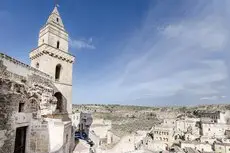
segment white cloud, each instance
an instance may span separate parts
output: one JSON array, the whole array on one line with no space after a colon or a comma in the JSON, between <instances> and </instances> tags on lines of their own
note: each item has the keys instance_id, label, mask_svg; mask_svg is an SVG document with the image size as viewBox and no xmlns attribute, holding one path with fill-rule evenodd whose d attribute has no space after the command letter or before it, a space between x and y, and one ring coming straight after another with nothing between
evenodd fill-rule
<instances>
[{"instance_id":1,"label":"white cloud","mask_svg":"<svg viewBox=\"0 0 230 153\"><path fill-rule=\"evenodd\" d=\"M69 39L69 43L71 47L79 50L82 49L95 49L96 47L94 46L92 37L87 40L85 39Z\"/></svg>"},{"instance_id":2,"label":"white cloud","mask_svg":"<svg viewBox=\"0 0 230 153\"><path fill-rule=\"evenodd\" d=\"M203 97L199 99L201 100L218 100L218 96L212 96L208 97Z\"/></svg>"},{"instance_id":3,"label":"white cloud","mask_svg":"<svg viewBox=\"0 0 230 153\"><path fill-rule=\"evenodd\" d=\"M180 39L181 41L176 43L178 43L192 47L192 45L198 45L204 49L206 49L209 51L218 51L225 45L227 38L226 29L222 27L222 25L221 24L217 22L213 23L213 18L209 17L211 18L206 18L201 21L198 22L190 21L186 23L181 23L169 26L164 29L163 34L170 39Z\"/></svg>"},{"instance_id":4,"label":"white cloud","mask_svg":"<svg viewBox=\"0 0 230 153\"><path fill-rule=\"evenodd\" d=\"M227 96L219 96L213 95L215 96L203 97L199 99L201 100L219 100L225 98Z\"/></svg>"},{"instance_id":5,"label":"white cloud","mask_svg":"<svg viewBox=\"0 0 230 153\"><path fill-rule=\"evenodd\" d=\"M155 16L154 9L160 9L155 7L151 9L141 29L133 34L136 37L131 37L124 46L123 50L124 56L119 55L119 59L112 67L118 63L126 63L116 69L109 69L101 74L102 78L97 81L101 82L100 86L95 86L89 82L84 88L87 93L79 91L80 99L93 102L96 100L102 102L122 101L123 102L138 99L140 103L142 99L148 97L153 99L152 100L170 96L169 103L173 98L178 99L181 97L174 97L179 93L192 95L197 98L197 103L199 103L199 96L201 101L207 99L206 95L219 94L225 89L218 86L225 87L224 81L229 80L228 69L230 66L226 64L226 60L223 56L230 48L227 42L229 42L229 17L223 18L223 13L219 12L229 8L223 5L225 4L213 5L214 1L210 1L210 3L206 6L202 12L198 12L189 18L182 18L169 24L163 28L156 27L154 21ZM86 94L91 92L91 97L84 98ZM194 102L188 99L185 104L190 104ZM133 53L132 56L126 57L127 53ZM210 98L216 100L215 95ZM149 103L157 103L154 101L149 101ZM212 12L213 7L218 7ZM107 80L106 78L113 78Z\"/></svg>"}]
</instances>

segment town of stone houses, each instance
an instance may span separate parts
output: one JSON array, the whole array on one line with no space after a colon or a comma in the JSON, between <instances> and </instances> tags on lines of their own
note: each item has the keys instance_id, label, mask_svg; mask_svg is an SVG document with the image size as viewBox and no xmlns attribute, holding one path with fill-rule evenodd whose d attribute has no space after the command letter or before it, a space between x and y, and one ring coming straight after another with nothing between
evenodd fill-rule
<instances>
[{"instance_id":1,"label":"town of stone houses","mask_svg":"<svg viewBox=\"0 0 230 153\"><path fill-rule=\"evenodd\" d=\"M230 153L230 105L227 104L211 105L163 107L131 106L122 105L80 104L72 104L72 76L73 64L81 61L75 61L75 56L69 52L68 35L56 4L44 25L39 31L38 44L28 55L31 61L29 65L16 58L3 53L0 54L0 153Z\"/></svg>"}]
</instances>

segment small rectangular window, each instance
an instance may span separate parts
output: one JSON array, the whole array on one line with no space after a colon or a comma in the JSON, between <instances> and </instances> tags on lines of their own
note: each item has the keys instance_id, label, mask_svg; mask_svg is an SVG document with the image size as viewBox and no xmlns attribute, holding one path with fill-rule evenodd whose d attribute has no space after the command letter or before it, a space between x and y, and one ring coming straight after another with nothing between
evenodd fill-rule
<instances>
[{"instance_id":1,"label":"small rectangular window","mask_svg":"<svg viewBox=\"0 0 230 153\"><path fill-rule=\"evenodd\" d=\"M66 136L66 144L68 141L68 133Z\"/></svg>"},{"instance_id":2,"label":"small rectangular window","mask_svg":"<svg viewBox=\"0 0 230 153\"><path fill-rule=\"evenodd\" d=\"M60 43L61 42L57 41L57 47L59 50Z\"/></svg>"},{"instance_id":3,"label":"small rectangular window","mask_svg":"<svg viewBox=\"0 0 230 153\"><path fill-rule=\"evenodd\" d=\"M23 112L24 110L24 103L19 103L19 111L17 112Z\"/></svg>"}]
</instances>

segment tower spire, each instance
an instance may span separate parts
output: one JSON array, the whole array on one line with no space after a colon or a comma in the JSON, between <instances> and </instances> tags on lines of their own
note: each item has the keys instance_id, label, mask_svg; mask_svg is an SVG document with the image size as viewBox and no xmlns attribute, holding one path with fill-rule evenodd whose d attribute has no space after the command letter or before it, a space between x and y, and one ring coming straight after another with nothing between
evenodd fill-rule
<instances>
[{"instance_id":1,"label":"tower spire","mask_svg":"<svg viewBox=\"0 0 230 153\"><path fill-rule=\"evenodd\" d=\"M56 1L58 0L55 0L55 6L52 12L48 18L47 22L45 23L49 24L53 24L64 30L64 25L62 21L61 17L58 10L58 5Z\"/></svg>"}]
</instances>

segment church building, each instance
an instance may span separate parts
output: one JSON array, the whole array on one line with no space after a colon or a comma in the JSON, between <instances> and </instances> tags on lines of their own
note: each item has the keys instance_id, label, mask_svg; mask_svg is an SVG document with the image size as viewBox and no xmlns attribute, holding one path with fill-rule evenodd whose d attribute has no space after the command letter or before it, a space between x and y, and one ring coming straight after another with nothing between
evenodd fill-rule
<instances>
[{"instance_id":1,"label":"church building","mask_svg":"<svg viewBox=\"0 0 230 153\"><path fill-rule=\"evenodd\" d=\"M66 98L67 104L57 104L57 108L61 112L67 111L70 115L72 111L72 73L74 58L74 56L69 53L68 48L68 34L65 30L64 25L58 11L56 6L48 18L46 23L41 29L39 33L38 46L37 48L31 51L30 56L31 62L31 66L53 77L53 81L55 85L60 92L61 93L57 93L58 98L62 94Z\"/></svg>"},{"instance_id":2,"label":"church building","mask_svg":"<svg viewBox=\"0 0 230 153\"><path fill-rule=\"evenodd\" d=\"M75 145L73 136L73 132L71 119L72 111L72 74L75 57L69 53L68 40L68 34L66 31L57 7L56 5L49 16L44 26L40 29L38 41L38 47L32 50L29 55L32 64L28 65L14 58L0 52L0 153L72 153Z\"/></svg>"}]
</instances>

